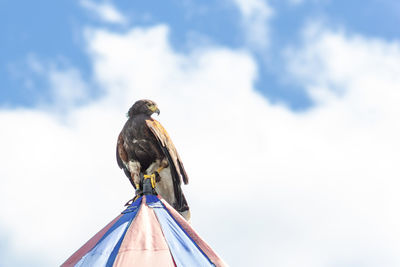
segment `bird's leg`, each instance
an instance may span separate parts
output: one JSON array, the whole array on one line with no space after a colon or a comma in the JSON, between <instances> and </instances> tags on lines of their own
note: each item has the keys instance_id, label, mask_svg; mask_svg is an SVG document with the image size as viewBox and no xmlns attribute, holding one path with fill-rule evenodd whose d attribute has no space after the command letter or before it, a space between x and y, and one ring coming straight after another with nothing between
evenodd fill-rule
<instances>
[{"instance_id":1,"label":"bird's leg","mask_svg":"<svg viewBox=\"0 0 400 267\"><path fill-rule=\"evenodd\" d=\"M161 160L157 160L154 162L147 168L146 173L144 176L145 179L151 179L151 183L153 188L155 188L156 184L156 182L158 182L160 181L160 177L159 172L166 167L167 164L168 166L168 162L166 160L160 161Z\"/></svg>"},{"instance_id":2,"label":"bird's leg","mask_svg":"<svg viewBox=\"0 0 400 267\"><path fill-rule=\"evenodd\" d=\"M164 158L161 162L159 168L156 170L158 173L165 168L168 167L168 162L166 158Z\"/></svg>"},{"instance_id":3,"label":"bird's leg","mask_svg":"<svg viewBox=\"0 0 400 267\"><path fill-rule=\"evenodd\" d=\"M168 163L167 159L163 159L160 164L159 168L155 171L156 179L157 183L158 182L161 180L160 173L164 168L168 167Z\"/></svg>"},{"instance_id":4,"label":"bird's leg","mask_svg":"<svg viewBox=\"0 0 400 267\"><path fill-rule=\"evenodd\" d=\"M157 160L154 162L147 168L146 173L145 175L144 173L144 179L149 179L151 180L151 184L153 188L155 188L156 182L156 177L154 173L154 169L159 165L159 160Z\"/></svg>"},{"instance_id":5,"label":"bird's leg","mask_svg":"<svg viewBox=\"0 0 400 267\"><path fill-rule=\"evenodd\" d=\"M153 182L155 187L155 183L160 181L161 179L160 175L159 175L162 170L168 166L168 162L167 159L162 159L164 160L157 160L154 162L147 168L146 173L144 176L145 179L150 178L152 179L152 183L153 185ZM154 178L154 183L153 181Z\"/></svg>"},{"instance_id":6,"label":"bird's leg","mask_svg":"<svg viewBox=\"0 0 400 267\"><path fill-rule=\"evenodd\" d=\"M129 168L132 180L135 185L137 191L140 190L140 167L141 167L139 162L137 161L130 161L129 164Z\"/></svg>"},{"instance_id":7,"label":"bird's leg","mask_svg":"<svg viewBox=\"0 0 400 267\"><path fill-rule=\"evenodd\" d=\"M160 159L159 161L158 159L154 162L147 168L145 173L147 174L151 174L154 173L154 172L159 165L160 167Z\"/></svg>"}]
</instances>

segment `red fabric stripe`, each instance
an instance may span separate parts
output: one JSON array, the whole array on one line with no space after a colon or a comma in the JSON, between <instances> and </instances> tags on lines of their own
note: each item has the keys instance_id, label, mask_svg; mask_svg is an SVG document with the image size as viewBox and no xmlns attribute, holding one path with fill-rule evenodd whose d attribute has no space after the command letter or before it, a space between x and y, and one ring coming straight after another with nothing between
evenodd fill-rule
<instances>
[{"instance_id":1,"label":"red fabric stripe","mask_svg":"<svg viewBox=\"0 0 400 267\"><path fill-rule=\"evenodd\" d=\"M95 246L102 237L122 215L121 213L119 216L118 216L112 221L108 224L94 236L88 241L60 266L62 267L68 267L73 266L86 254Z\"/></svg>"}]
</instances>

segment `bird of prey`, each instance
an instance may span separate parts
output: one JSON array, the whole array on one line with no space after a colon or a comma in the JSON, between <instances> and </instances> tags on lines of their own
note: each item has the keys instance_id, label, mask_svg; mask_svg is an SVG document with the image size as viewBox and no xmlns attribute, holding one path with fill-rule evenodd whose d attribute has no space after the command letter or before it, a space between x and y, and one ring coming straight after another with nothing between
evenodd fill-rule
<instances>
[{"instance_id":1,"label":"bird of prey","mask_svg":"<svg viewBox=\"0 0 400 267\"><path fill-rule=\"evenodd\" d=\"M156 192L160 195L180 213L186 220L190 220L190 211L186 200L181 188L181 182L188 183L188 178L180 157L171 139L166 131L160 123L150 116L154 113L160 114L160 112L155 102L146 99L135 102L129 110L127 115L128 119L119 135L117 143L117 151L116 156L119 167L123 170L137 192L141 190L141 176L151 179Z\"/></svg>"}]
</instances>

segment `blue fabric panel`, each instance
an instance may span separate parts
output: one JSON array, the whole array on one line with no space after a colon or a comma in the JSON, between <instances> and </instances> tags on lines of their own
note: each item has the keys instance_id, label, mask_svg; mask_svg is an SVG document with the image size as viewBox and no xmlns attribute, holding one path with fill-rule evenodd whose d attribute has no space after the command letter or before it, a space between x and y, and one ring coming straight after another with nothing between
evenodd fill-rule
<instances>
[{"instance_id":1,"label":"blue fabric panel","mask_svg":"<svg viewBox=\"0 0 400 267\"><path fill-rule=\"evenodd\" d=\"M139 199L131 204L129 208L131 208L132 212L128 212L123 214L121 218L111 227L99 241L94 248L85 255L74 267L95 266L112 266L125 234L129 226L135 217L139 209L141 199Z\"/></svg>"},{"instance_id":2,"label":"blue fabric panel","mask_svg":"<svg viewBox=\"0 0 400 267\"><path fill-rule=\"evenodd\" d=\"M194 243L177 223L169 213L164 207L160 208L156 207L154 204L154 211L160 224L167 243L169 247L174 260L177 266L194 266L214 266L198 247Z\"/></svg>"},{"instance_id":3,"label":"blue fabric panel","mask_svg":"<svg viewBox=\"0 0 400 267\"><path fill-rule=\"evenodd\" d=\"M139 207L142 201L142 198L144 197L140 197L135 201L127 208L122 212L123 214L131 212L137 211L137 210Z\"/></svg>"},{"instance_id":4,"label":"blue fabric panel","mask_svg":"<svg viewBox=\"0 0 400 267\"><path fill-rule=\"evenodd\" d=\"M157 196L155 195L146 195L146 203L149 207L152 203L155 203L160 202Z\"/></svg>"},{"instance_id":5,"label":"blue fabric panel","mask_svg":"<svg viewBox=\"0 0 400 267\"><path fill-rule=\"evenodd\" d=\"M139 210L142 200L143 197L140 197L134 202L122 213L127 214L131 213L132 214L132 218L128 226L125 230L123 235L124 237L129 227L133 220L136 216ZM123 240L123 236L122 239L121 237L111 253L106 265L108 267L112 267L122 243Z\"/></svg>"},{"instance_id":6,"label":"blue fabric panel","mask_svg":"<svg viewBox=\"0 0 400 267\"><path fill-rule=\"evenodd\" d=\"M213 264L211 260L208 257L201 249L197 244L190 236L180 224L176 221L174 217L161 201L158 200L157 202L154 202L149 205L148 203L148 205L153 208L162 208L166 210L169 215L181 229L194 244L202 253L209 261L209 262Z\"/></svg>"}]
</instances>

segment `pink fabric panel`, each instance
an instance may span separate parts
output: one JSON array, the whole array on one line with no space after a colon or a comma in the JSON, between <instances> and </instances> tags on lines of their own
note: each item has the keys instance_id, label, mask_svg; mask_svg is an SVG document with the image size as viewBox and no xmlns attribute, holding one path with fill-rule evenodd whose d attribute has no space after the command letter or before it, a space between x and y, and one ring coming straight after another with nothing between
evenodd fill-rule
<instances>
[{"instance_id":1,"label":"pink fabric panel","mask_svg":"<svg viewBox=\"0 0 400 267\"><path fill-rule=\"evenodd\" d=\"M94 247L101 238L111 227L122 215L121 213L119 216L118 216L112 221L108 224L94 236L88 241L60 266L62 267L66 267L73 266L86 254Z\"/></svg>"},{"instance_id":2,"label":"pink fabric panel","mask_svg":"<svg viewBox=\"0 0 400 267\"><path fill-rule=\"evenodd\" d=\"M174 267L175 265L159 224L153 210L146 205L143 199L142 205L135 219L130 226L124 238L113 266L117 267L138 266L144 267L163 266Z\"/></svg>"},{"instance_id":3,"label":"pink fabric panel","mask_svg":"<svg viewBox=\"0 0 400 267\"><path fill-rule=\"evenodd\" d=\"M187 221L171 206L163 199L159 196L160 199L174 218L186 232L194 241L198 246L208 257L217 267L223 267L228 265L212 250L212 249L195 231Z\"/></svg>"}]
</instances>

